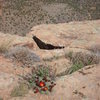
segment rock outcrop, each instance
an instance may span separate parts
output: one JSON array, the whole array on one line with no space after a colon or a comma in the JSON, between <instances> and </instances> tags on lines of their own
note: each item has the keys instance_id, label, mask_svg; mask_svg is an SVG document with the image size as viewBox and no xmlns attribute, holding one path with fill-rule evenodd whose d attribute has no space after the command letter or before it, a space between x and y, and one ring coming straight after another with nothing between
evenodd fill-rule
<instances>
[{"instance_id":1,"label":"rock outcrop","mask_svg":"<svg viewBox=\"0 0 100 100\"><path fill-rule=\"evenodd\" d=\"M0 97L4 99L5 100L86 100L99 100L100 98L100 74L99 76L100 68L100 63L99 65L100 59L100 20L97 20L93 21L74 22L59 24L42 25L34 27L31 30L27 35L26 37L23 37L15 35L6 34L0 33L0 49L3 48L1 44L7 42L8 44L10 40L10 44L9 48L19 46L30 49L32 51L37 54L40 58L41 59L40 64L43 64L48 65L54 70L57 77L56 78L56 85L51 93L47 95L38 94L34 94L31 90L23 97L11 97L10 93L13 87L14 86L18 84L18 78L19 80L21 75L22 76L30 73L32 69L30 66L30 68L26 67L28 66L22 67L19 60L19 62L13 62L14 59L5 58L6 53L4 53L0 54ZM41 50L36 44L33 40L32 37L34 34L46 43L49 43L53 45L64 46L66 47L64 49L50 50ZM80 57L79 60L83 59L82 61L86 62L87 67L86 65L85 67L73 73L68 75L67 71L71 68L73 64L73 60L76 56L71 55L72 51L75 54L79 53L80 54L84 54L82 58L82 55L77 55ZM89 60L88 65L86 59L88 58ZM36 67L35 63L32 65ZM71 57L75 57L72 59L71 61ZM94 62L91 62L91 58L92 60Z\"/></svg>"}]
</instances>

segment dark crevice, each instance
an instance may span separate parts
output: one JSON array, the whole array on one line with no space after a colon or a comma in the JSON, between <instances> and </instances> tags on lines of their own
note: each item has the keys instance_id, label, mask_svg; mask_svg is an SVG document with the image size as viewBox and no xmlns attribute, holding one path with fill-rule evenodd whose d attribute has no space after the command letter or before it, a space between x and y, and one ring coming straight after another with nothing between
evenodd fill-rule
<instances>
[{"instance_id":1,"label":"dark crevice","mask_svg":"<svg viewBox=\"0 0 100 100\"><path fill-rule=\"evenodd\" d=\"M63 49L65 47L63 46L56 46L49 44L47 44L45 43L35 36L33 36L33 39L37 45L40 49L50 50L57 49Z\"/></svg>"}]
</instances>

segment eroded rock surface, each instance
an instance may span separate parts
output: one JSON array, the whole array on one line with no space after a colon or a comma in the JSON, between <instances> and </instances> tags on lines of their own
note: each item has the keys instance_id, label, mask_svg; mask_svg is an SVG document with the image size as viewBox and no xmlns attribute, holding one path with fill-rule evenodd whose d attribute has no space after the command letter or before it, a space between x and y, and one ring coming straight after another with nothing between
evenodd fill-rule
<instances>
[{"instance_id":1,"label":"eroded rock surface","mask_svg":"<svg viewBox=\"0 0 100 100\"><path fill-rule=\"evenodd\" d=\"M12 35L0 33L0 43L3 43L3 41L8 41L14 39L11 43L11 44L10 48L14 47L19 46L25 47L30 49L36 53L41 59L41 64L49 65L54 70L56 70L56 74L59 74L64 72L69 69L72 65L72 61L66 57L66 54L68 54L71 52L77 53L80 52L84 54L89 54L91 58L92 54L99 58L100 56L100 20L94 20L96 21L91 21L75 22L59 24L42 25L34 27L31 30L27 35L26 37L16 36L18 35ZM47 95L35 94L30 90L28 94L25 95L25 97L11 97L10 94L11 91L8 91L9 85L15 85L18 83L14 84L13 81L13 77L15 78L14 79L20 76L21 75L25 75L29 73L30 73L32 68L24 67L24 68L19 64L21 63L16 63L12 62L12 60L8 58L6 58L2 55L0 55L0 73L4 73L5 74L0 74L0 83L1 87L0 88L5 88L3 92L0 89L0 97L4 97L4 100L86 100L99 100L100 98L99 94L100 92L100 74L99 76L100 69L100 65L98 62L97 64L93 63L93 65L86 66L78 71L70 75L64 74L56 78L56 84L57 84L54 88L51 94ZM37 47L36 43L32 40L32 36L33 34L40 38L42 40L46 43L49 43L55 45L61 46L65 46L65 48L64 49L56 50L42 50ZM7 94L6 98L5 94Z\"/></svg>"}]
</instances>

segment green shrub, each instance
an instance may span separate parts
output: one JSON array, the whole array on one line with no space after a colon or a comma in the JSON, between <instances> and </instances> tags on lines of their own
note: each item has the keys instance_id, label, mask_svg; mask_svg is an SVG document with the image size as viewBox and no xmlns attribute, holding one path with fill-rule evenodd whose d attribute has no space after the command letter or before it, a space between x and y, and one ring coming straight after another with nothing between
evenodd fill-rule
<instances>
[{"instance_id":1,"label":"green shrub","mask_svg":"<svg viewBox=\"0 0 100 100\"><path fill-rule=\"evenodd\" d=\"M84 64L81 62L77 62L79 63L74 63L70 69L69 67L68 74L71 74L76 71L84 67Z\"/></svg>"},{"instance_id":2,"label":"green shrub","mask_svg":"<svg viewBox=\"0 0 100 100\"><path fill-rule=\"evenodd\" d=\"M92 53L85 53L79 52L73 53L75 52L69 52L69 53L65 55L65 56L69 58L72 63L71 69L70 67L68 71L66 72L69 74L70 74L84 67L85 66L94 64L98 64L100 61L100 56L98 55L96 55Z\"/></svg>"}]
</instances>

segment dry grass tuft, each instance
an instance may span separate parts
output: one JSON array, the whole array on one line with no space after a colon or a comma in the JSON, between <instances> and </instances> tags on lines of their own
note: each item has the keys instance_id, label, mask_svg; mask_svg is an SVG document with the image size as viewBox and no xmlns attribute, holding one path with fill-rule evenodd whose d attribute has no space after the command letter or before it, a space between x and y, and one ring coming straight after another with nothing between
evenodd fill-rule
<instances>
[{"instance_id":1,"label":"dry grass tuft","mask_svg":"<svg viewBox=\"0 0 100 100\"><path fill-rule=\"evenodd\" d=\"M100 60L100 56L94 55L96 54L90 53L91 54L87 53L77 52L78 53L73 53L71 59L72 62L74 63L79 62L79 61L83 63L84 67L85 66L92 64L98 64Z\"/></svg>"},{"instance_id":2,"label":"dry grass tuft","mask_svg":"<svg viewBox=\"0 0 100 100\"><path fill-rule=\"evenodd\" d=\"M14 47L10 49L9 50L5 55L7 57L13 59L13 60L21 63L22 65L22 67L30 67L34 66L35 61L36 62L40 62L40 60L39 56L37 56L34 52L27 48L25 47L18 46Z\"/></svg>"},{"instance_id":3,"label":"dry grass tuft","mask_svg":"<svg viewBox=\"0 0 100 100\"><path fill-rule=\"evenodd\" d=\"M100 55L100 44L95 44L97 45L94 45L87 49L89 50L97 55Z\"/></svg>"},{"instance_id":4,"label":"dry grass tuft","mask_svg":"<svg viewBox=\"0 0 100 100\"><path fill-rule=\"evenodd\" d=\"M69 58L72 63L72 67L68 70L68 74L70 74L84 67L85 66L89 65L96 64L100 63L100 55L97 55L93 53L86 53L78 52L76 53L72 52L68 52L70 53L66 54L66 57Z\"/></svg>"}]
</instances>

